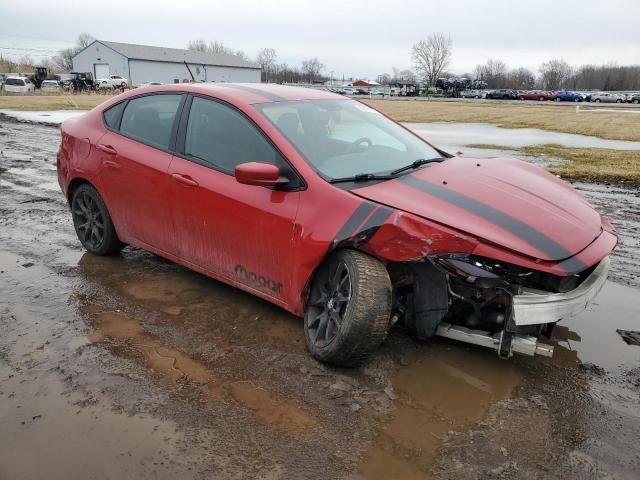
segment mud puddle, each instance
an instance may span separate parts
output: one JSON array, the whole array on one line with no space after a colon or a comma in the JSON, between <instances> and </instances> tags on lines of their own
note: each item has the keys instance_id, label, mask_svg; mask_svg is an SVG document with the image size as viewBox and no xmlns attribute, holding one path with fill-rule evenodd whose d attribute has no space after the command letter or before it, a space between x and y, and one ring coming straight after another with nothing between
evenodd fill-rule
<instances>
[{"instance_id":1,"label":"mud puddle","mask_svg":"<svg viewBox=\"0 0 640 480\"><path fill-rule=\"evenodd\" d=\"M511 129L489 124L475 123L435 122L433 123L405 123L405 125L444 150L453 152L465 149L464 145L481 144L503 145L507 147L520 148L527 146L550 144L557 144L569 148L597 148L621 150L640 150L640 142L602 139L598 137L540 130L529 128L519 128Z\"/></svg>"}]
</instances>

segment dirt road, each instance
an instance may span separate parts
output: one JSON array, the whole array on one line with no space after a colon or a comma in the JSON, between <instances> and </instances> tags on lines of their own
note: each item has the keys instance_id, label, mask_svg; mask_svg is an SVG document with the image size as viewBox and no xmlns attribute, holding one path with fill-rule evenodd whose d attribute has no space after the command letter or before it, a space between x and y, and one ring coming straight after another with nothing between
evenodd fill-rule
<instances>
[{"instance_id":1,"label":"dirt road","mask_svg":"<svg viewBox=\"0 0 640 480\"><path fill-rule=\"evenodd\" d=\"M98 258L83 252L74 234L68 209L55 181L55 156L60 138L56 128L0 120L0 479L213 478L314 479L533 478L636 478L640 467L640 347L627 347L615 333L616 328L639 328L640 244L640 197L620 188L577 185L586 196L608 214L622 232L623 244L615 255L612 279L590 311L556 331L556 357L551 360L522 358L500 362L493 353L438 339L430 345L416 343L402 331L394 331L367 366L352 370L328 368L312 360L305 352L301 322L272 305L142 251L129 248L114 258Z\"/></svg>"}]
</instances>

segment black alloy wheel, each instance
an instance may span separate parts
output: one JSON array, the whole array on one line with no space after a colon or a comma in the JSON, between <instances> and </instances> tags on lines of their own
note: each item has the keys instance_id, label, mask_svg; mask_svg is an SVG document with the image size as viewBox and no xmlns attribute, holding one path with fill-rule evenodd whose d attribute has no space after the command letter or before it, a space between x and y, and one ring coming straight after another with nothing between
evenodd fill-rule
<instances>
[{"instance_id":1,"label":"black alloy wheel","mask_svg":"<svg viewBox=\"0 0 640 480\"><path fill-rule=\"evenodd\" d=\"M335 253L324 262L315 274L311 283L304 323L304 330L307 347L313 357L323 362L345 366L354 366L366 359L385 338L388 330L391 311L391 283L385 266L378 260L361 252L345 248Z\"/></svg>"},{"instance_id":2,"label":"black alloy wheel","mask_svg":"<svg viewBox=\"0 0 640 480\"><path fill-rule=\"evenodd\" d=\"M326 347L334 340L341 326L347 307L352 295L352 286L350 276L346 266L343 262L339 262L333 274L327 276L319 287L313 292L309 307L310 311L307 322L310 340L317 347Z\"/></svg>"},{"instance_id":3,"label":"black alloy wheel","mask_svg":"<svg viewBox=\"0 0 640 480\"><path fill-rule=\"evenodd\" d=\"M82 184L72 192L71 209L74 227L78 237L83 246L90 252L97 255L108 255L119 251L125 246L118 238L112 223L111 218L102 199L96 190L90 184Z\"/></svg>"}]
</instances>

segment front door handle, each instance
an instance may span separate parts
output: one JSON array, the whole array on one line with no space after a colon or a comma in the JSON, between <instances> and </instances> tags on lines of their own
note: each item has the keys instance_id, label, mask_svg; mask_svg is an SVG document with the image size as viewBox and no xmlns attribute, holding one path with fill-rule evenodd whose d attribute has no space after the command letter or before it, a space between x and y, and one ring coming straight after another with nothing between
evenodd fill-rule
<instances>
[{"instance_id":1,"label":"front door handle","mask_svg":"<svg viewBox=\"0 0 640 480\"><path fill-rule=\"evenodd\" d=\"M197 181L193 180L190 176L177 173L174 173L170 175L177 181L183 184L188 186L195 187L199 185Z\"/></svg>"},{"instance_id":2,"label":"front door handle","mask_svg":"<svg viewBox=\"0 0 640 480\"><path fill-rule=\"evenodd\" d=\"M95 147L99 150L111 155L117 155L117 150L113 147L109 145L101 144L99 144Z\"/></svg>"}]
</instances>

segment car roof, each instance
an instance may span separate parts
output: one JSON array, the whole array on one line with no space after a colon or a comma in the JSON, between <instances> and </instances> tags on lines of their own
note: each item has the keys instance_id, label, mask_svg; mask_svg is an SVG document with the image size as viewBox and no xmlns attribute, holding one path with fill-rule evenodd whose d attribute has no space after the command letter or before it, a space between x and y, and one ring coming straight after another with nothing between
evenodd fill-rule
<instances>
[{"instance_id":1,"label":"car roof","mask_svg":"<svg viewBox=\"0 0 640 480\"><path fill-rule=\"evenodd\" d=\"M237 103L254 104L290 101L332 99L336 100L346 98L341 95L326 91L303 87L288 86L284 85L251 83L188 83L157 86L145 87L147 92L187 91L193 93L199 93L204 95L219 96L231 99Z\"/></svg>"}]
</instances>

